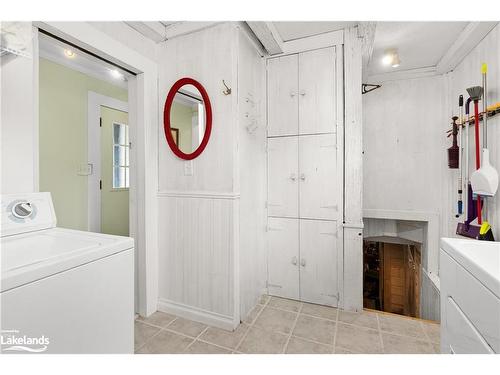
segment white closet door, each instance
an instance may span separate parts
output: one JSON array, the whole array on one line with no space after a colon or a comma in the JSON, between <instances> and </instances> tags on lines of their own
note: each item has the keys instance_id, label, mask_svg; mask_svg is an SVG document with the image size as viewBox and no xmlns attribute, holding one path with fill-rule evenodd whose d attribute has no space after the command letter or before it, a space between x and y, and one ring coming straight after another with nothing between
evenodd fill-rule
<instances>
[{"instance_id":1,"label":"white closet door","mask_svg":"<svg viewBox=\"0 0 500 375\"><path fill-rule=\"evenodd\" d=\"M295 299L299 299L299 219L268 218L268 290L269 294L286 298Z\"/></svg>"},{"instance_id":2,"label":"white closet door","mask_svg":"<svg viewBox=\"0 0 500 375\"><path fill-rule=\"evenodd\" d=\"M311 135L299 137L299 178L300 184L299 186L300 218L306 218L334 220L338 218L339 211L338 174L336 140L336 134L327 134L325 135Z\"/></svg>"},{"instance_id":3,"label":"white closet door","mask_svg":"<svg viewBox=\"0 0 500 375\"><path fill-rule=\"evenodd\" d=\"M306 134L329 133L336 131L336 81L335 76L336 66L335 47L300 53L299 56L299 134Z\"/></svg>"},{"instance_id":4,"label":"white closet door","mask_svg":"<svg viewBox=\"0 0 500 375\"><path fill-rule=\"evenodd\" d=\"M298 135L298 55L290 55L268 60L267 84L268 86L268 136L294 135Z\"/></svg>"},{"instance_id":5,"label":"white closet door","mask_svg":"<svg viewBox=\"0 0 500 375\"><path fill-rule=\"evenodd\" d=\"M298 218L298 183L299 179L298 172L298 137L281 137L277 138L268 138L268 145L268 216L291 217Z\"/></svg>"},{"instance_id":6,"label":"white closet door","mask_svg":"<svg viewBox=\"0 0 500 375\"><path fill-rule=\"evenodd\" d=\"M338 306L338 283L337 222L333 221L309 220L300 219L300 295L302 301L332 306Z\"/></svg>"}]
</instances>

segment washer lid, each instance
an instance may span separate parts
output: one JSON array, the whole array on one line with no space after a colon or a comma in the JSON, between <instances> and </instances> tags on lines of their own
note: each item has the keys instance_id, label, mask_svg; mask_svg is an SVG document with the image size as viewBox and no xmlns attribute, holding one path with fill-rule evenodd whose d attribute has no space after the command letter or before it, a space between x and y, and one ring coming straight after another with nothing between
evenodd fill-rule
<instances>
[{"instance_id":1,"label":"washer lid","mask_svg":"<svg viewBox=\"0 0 500 375\"><path fill-rule=\"evenodd\" d=\"M481 241L470 239L446 238L441 238L441 248L475 277L500 299L500 242Z\"/></svg>"},{"instance_id":2,"label":"washer lid","mask_svg":"<svg viewBox=\"0 0 500 375\"><path fill-rule=\"evenodd\" d=\"M44 230L5 237L1 239L1 290L3 291L58 273L130 248L134 246L132 238L80 231L58 228Z\"/></svg>"}]
</instances>

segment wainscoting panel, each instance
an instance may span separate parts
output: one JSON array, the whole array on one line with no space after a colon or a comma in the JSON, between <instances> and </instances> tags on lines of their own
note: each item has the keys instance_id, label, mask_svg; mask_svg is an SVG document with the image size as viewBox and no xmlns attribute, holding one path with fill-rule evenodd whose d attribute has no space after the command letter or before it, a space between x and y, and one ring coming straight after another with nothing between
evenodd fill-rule
<instances>
[{"instance_id":1,"label":"wainscoting panel","mask_svg":"<svg viewBox=\"0 0 500 375\"><path fill-rule=\"evenodd\" d=\"M207 312L229 321L239 321L238 298L234 280L237 275L237 248L235 228L239 199L238 195L209 193L201 194L171 193L158 193L159 211L159 256L159 300L164 302L159 304L160 310L168 310L168 306L182 306L184 311L191 308L190 318L207 323Z\"/></svg>"}]
</instances>

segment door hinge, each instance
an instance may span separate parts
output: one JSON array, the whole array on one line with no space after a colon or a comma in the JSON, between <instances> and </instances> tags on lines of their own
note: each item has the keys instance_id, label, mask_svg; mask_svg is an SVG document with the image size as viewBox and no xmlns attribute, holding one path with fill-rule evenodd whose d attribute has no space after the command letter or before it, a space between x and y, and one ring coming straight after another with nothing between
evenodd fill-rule
<instances>
[{"instance_id":1,"label":"door hinge","mask_svg":"<svg viewBox=\"0 0 500 375\"><path fill-rule=\"evenodd\" d=\"M99 183L99 189L102 190L102 180L100 180Z\"/></svg>"},{"instance_id":2,"label":"door hinge","mask_svg":"<svg viewBox=\"0 0 500 375\"><path fill-rule=\"evenodd\" d=\"M100 122L99 126L102 127L102 117L99 118L99 124Z\"/></svg>"}]
</instances>

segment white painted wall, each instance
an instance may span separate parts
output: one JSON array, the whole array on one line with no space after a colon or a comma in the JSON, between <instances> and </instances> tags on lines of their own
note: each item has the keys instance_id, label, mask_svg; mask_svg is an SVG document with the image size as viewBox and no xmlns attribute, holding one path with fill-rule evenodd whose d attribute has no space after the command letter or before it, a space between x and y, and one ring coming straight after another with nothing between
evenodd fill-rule
<instances>
[{"instance_id":1,"label":"white painted wall","mask_svg":"<svg viewBox=\"0 0 500 375\"><path fill-rule=\"evenodd\" d=\"M469 54L449 75L450 82L447 91L448 98L450 105L447 116L457 115L458 95L462 94L467 97L465 88L482 84L480 68L483 62L488 63L488 101L489 105L500 102L500 24L498 24ZM500 114L488 120L488 143L491 164L500 172ZM488 199L488 220L492 226L495 239L500 242L500 192L497 192L496 197ZM446 186L451 186L447 193L452 193L447 200L455 203L457 178L455 173L446 173ZM449 214L445 235L452 236L456 227L456 220ZM474 148L470 148L471 169L475 165L473 157ZM473 142L473 127L470 128L469 140ZM471 103L471 113L474 107ZM480 111L483 104L480 103Z\"/></svg>"},{"instance_id":2,"label":"white painted wall","mask_svg":"<svg viewBox=\"0 0 500 375\"><path fill-rule=\"evenodd\" d=\"M0 190L1 194L10 193L31 192L36 190L38 185L37 176L34 175L34 166L37 161L38 146L35 142L36 126L35 104L34 99L35 82L38 78L37 72L38 66L37 62L38 58L8 55L1 58L0 74L1 78L1 100L0 104L1 120L1 186ZM33 55L33 47L28 52Z\"/></svg>"},{"instance_id":3,"label":"white painted wall","mask_svg":"<svg viewBox=\"0 0 500 375\"><path fill-rule=\"evenodd\" d=\"M238 105L238 167L237 171L240 191L240 219L239 223L240 257L240 314L242 321L257 303L259 298L265 291L267 278L266 235L266 213L265 209L266 191L266 130L265 107L265 63L244 31L239 28L238 35L238 79L237 83ZM246 100L251 99L253 103Z\"/></svg>"}]
</instances>

